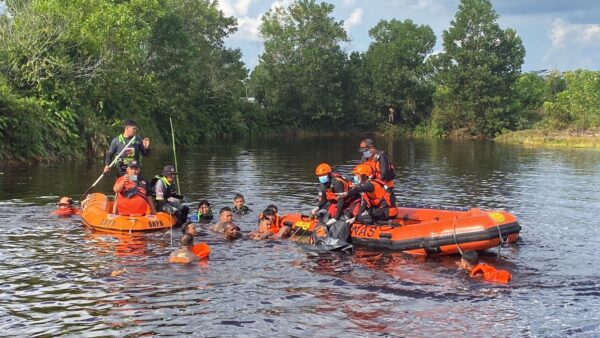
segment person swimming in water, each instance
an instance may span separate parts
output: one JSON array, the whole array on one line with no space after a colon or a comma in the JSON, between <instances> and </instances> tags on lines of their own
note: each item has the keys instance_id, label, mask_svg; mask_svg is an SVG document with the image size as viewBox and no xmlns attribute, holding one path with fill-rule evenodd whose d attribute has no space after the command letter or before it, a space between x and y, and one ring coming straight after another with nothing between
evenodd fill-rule
<instances>
[{"instance_id":1,"label":"person swimming in water","mask_svg":"<svg viewBox=\"0 0 600 338\"><path fill-rule=\"evenodd\" d=\"M267 239L273 237L275 234L272 229L272 223L271 219L267 217L263 217L259 222L258 229L248 234L249 239L258 240Z\"/></svg>"},{"instance_id":2,"label":"person swimming in water","mask_svg":"<svg viewBox=\"0 0 600 338\"><path fill-rule=\"evenodd\" d=\"M168 258L169 263L173 263L186 264L199 261L199 258L192 252L193 242L193 236L190 234L185 234L180 240L180 248L170 254L169 259Z\"/></svg>"},{"instance_id":3,"label":"person swimming in water","mask_svg":"<svg viewBox=\"0 0 600 338\"><path fill-rule=\"evenodd\" d=\"M189 220L195 223L207 223L213 220L213 215L210 203L206 200L201 200L199 203L198 208L196 213L191 215L189 218Z\"/></svg>"},{"instance_id":4,"label":"person swimming in water","mask_svg":"<svg viewBox=\"0 0 600 338\"><path fill-rule=\"evenodd\" d=\"M245 204L245 199L243 195L238 193L234 197L234 205L231 211L237 215L244 215L248 214L251 210Z\"/></svg>"},{"instance_id":5,"label":"person swimming in water","mask_svg":"<svg viewBox=\"0 0 600 338\"><path fill-rule=\"evenodd\" d=\"M81 214L81 210L75 207L74 204L73 200L69 197L61 197L58 203L58 209L52 212L53 215L56 215L60 217L70 217L74 215L79 215Z\"/></svg>"},{"instance_id":6,"label":"person swimming in water","mask_svg":"<svg viewBox=\"0 0 600 338\"><path fill-rule=\"evenodd\" d=\"M224 230L223 232L223 236L225 240L227 240L232 241L241 237L240 228L236 225L231 222L225 222L223 225Z\"/></svg>"},{"instance_id":7,"label":"person swimming in water","mask_svg":"<svg viewBox=\"0 0 600 338\"><path fill-rule=\"evenodd\" d=\"M496 283L505 284L511 281L512 276L507 270L499 270L492 266L484 263L479 263L479 254L475 251L465 251L462 255L460 262L458 264L460 268L468 272L470 277L475 278L481 276L486 281Z\"/></svg>"},{"instance_id":8,"label":"person swimming in water","mask_svg":"<svg viewBox=\"0 0 600 338\"><path fill-rule=\"evenodd\" d=\"M220 210L219 215L219 222L215 223L208 229L214 232L223 233L224 228L223 225L226 222L231 222L233 218L233 214L231 208L227 207L224 207Z\"/></svg>"}]
</instances>

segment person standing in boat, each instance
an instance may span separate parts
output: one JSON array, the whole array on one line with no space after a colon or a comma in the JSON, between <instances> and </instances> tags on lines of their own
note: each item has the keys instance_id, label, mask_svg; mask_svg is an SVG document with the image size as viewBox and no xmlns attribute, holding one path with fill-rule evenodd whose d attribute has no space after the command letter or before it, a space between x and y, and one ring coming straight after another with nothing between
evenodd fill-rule
<instances>
[{"instance_id":1,"label":"person standing in boat","mask_svg":"<svg viewBox=\"0 0 600 338\"><path fill-rule=\"evenodd\" d=\"M178 173L173 165L166 165L163 169L162 175L158 175L154 177L151 183L153 188L152 191L156 201L156 209L159 211L163 211L171 214L177 216L177 222L174 226L180 226L187 222L189 210L189 206L182 206L181 203L183 196L176 193L174 181Z\"/></svg>"},{"instance_id":2,"label":"person standing in boat","mask_svg":"<svg viewBox=\"0 0 600 338\"><path fill-rule=\"evenodd\" d=\"M118 178L115 183L113 189L116 194L115 205L114 211L117 215L138 216L145 215L149 207L151 214L155 214L156 210L150 195L146 180L139 176L140 170L140 165L135 159L129 162L126 170L126 174Z\"/></svg>"},{"instance_id":3,"label":"person standing in boat","mask_svg":"<svg viewBox=\"0 0 600 338\"><path fill-rule=\"evenodd\" d=\"M392 197L390 190L386 186L385 182L379 179L373 177L372 167L367 164L359 164L353 169L354 177L354 186L347 192L338 195L346 198L361 197L360 206L356 212L351 212L353 216L363 221L383 221L388 220L397 216L398 212L395 201ZM369 216L362 215L366 210Z\"/></svg>"},{"instance_id":4,"label":"person standing in boat","mask_svg":"<svg viewBox=\"0 0 600 338\"><path fill-rule=\"evenodd\" d=\"M331 167L326 163L321 163L315 168L315 173L319 180L320 185L319 198L319 204L311 212L314 216L321 209L328 205L328 213L330 218L336 220L340 219L344 210L344 208L351 204L351 198L342 198L337 195L348 191L350 186L350 182L346 181L340 174L332 172Z\"/></svg>"},{"instance_id":5,"label":"person standing in boat","mask_svg":"<svg viewBox=\"0 0 600 338\"><path fill-rule=\"evenodd\" d=\"M149 155L150 139L148 138L141 139L140 137L136 136L137 132L137 124L132 120L125 120L123 133L113 139L109 147L105 160L105 166L103 172L106 173L110 171L109 165L113 161L113 157L121 152L133 137L135 140L129 145L129 149L124 152L123 157L119 159L116 166L117 168L117 177L125 176L127 165L133 160L140 162L140 155L147 156Z\"/></svg>"},{"instance_id":6,"label":"person standing in boat","mask_svg":"<svg viewBox=\"0 0 600 338\"><path fill-rule=\"evenodd\" d=\"M376 150L372 139L366 138L361 141L358 150L362 154L361 163L367 164L372 168L373 176L376 179L383 181L388 188L394 200L395 198L393 190L394 186L395 170L394 166L390 161L388 156L385 152Z\"/></svg>"}]
</instances>

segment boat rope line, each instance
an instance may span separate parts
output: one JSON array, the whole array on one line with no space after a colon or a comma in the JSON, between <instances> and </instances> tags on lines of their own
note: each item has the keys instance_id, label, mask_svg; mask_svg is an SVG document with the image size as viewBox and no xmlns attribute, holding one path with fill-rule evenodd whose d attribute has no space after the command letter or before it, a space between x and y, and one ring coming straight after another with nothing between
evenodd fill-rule
<instances>
[{"instance_id":1,"label":"boat rope line","mask_svg":"<svg viewBox=\"0 0 600 338\"><path fill-rule=\"evenodd\" d=\"M463 256L463 252L460 246L457 241L456 233L457 217L454 218L453 227L453 236L455 244L456 245L458 249L460 254L461 254L461 258Z\"/></svg>"},{"instance_id":2,"label":"boat rope line","mask_svg":"<svg viewBox=\"0 0 600 338\"><path fill-rule=\"evenodd\" d=\"M502 246L505 242L503 238L499 224L496 223L496 228L498 229L499 239L500 239L498 247L497 260L501 259L500 258L501 248Z\"/></svg>"}]
</instances>

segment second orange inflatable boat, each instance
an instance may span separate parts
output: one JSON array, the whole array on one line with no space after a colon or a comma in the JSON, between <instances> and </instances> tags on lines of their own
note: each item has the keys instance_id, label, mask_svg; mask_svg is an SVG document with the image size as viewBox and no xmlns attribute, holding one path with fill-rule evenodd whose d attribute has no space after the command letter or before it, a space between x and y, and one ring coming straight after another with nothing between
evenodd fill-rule
<instances>
[{"instance_id":1,"label":"second orange inflatable boat","mask_svg":"<svg viewBox=\"0 0 600 338\"><path fill-rule=\"evenodd\" d=\"M176 222L175 217L163 212L159 212L155 215L131 216L125 216L112 214L112 202L103 193L94 193L89 195L82 203L82 215L83 223L87 226L98 230L122 232L140 232L161 230L171 228Z\"/></svg>"},{"instance_id":2,"label":"second orange inflatable boat","mask_svg":"<svg viewBox=\"0 0 600 338\"><path fill-rule=\"evenodd\" d=\"M492 210L424 207L398 207L398 217L389 221L376 224L365 224L355 223L351 225L351 240L353 244L368 247L398 251L404 251L415 254L451 254L459 252L459 245L461 250L483 250L496 247L502 243L509 243L517 240L521 228L515 216L504 210ZM282 217L282 224L291 226L296 238L301 238L311 234L318 221L302 214L289 214Z\"/></svg>"}]
</instances>

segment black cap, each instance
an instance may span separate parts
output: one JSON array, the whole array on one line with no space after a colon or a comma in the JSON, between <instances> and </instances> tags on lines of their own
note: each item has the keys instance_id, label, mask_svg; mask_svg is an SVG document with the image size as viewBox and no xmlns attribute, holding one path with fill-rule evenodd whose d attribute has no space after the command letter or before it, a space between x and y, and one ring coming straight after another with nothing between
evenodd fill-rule
<instances>
[{"instance_id":1,"label":"black cap","mask_svg":"<svg viewBox=\"0 0 600 338\"><path fill-rule=\"evenodd\" d=\"M172 174L178 174L178 173L173 165L166 165L163 169L163 176L171 175Z\"/></svg>"},{"instance_id":2,"label":"black cap","mask_svg":"<svg viewBox=\"0 0 600 338\"><path fill-rule=\"evenodd\" d=\"M128 168L139 168L140 166L139 162L136 160L131 160L128 165Z\"/></svg>"},{"instance_id":3,"label":"black cap","mask_svg":"<svg viewBox=\"0 0 600 338\"><path fill-rule=\"evenodd\" d=\"M360 143L358 151L360 152L364 152L368 150L372 145L373 147L373 140L368 138L364 139L360 142Z\"/></svg>"}]
</instances>

